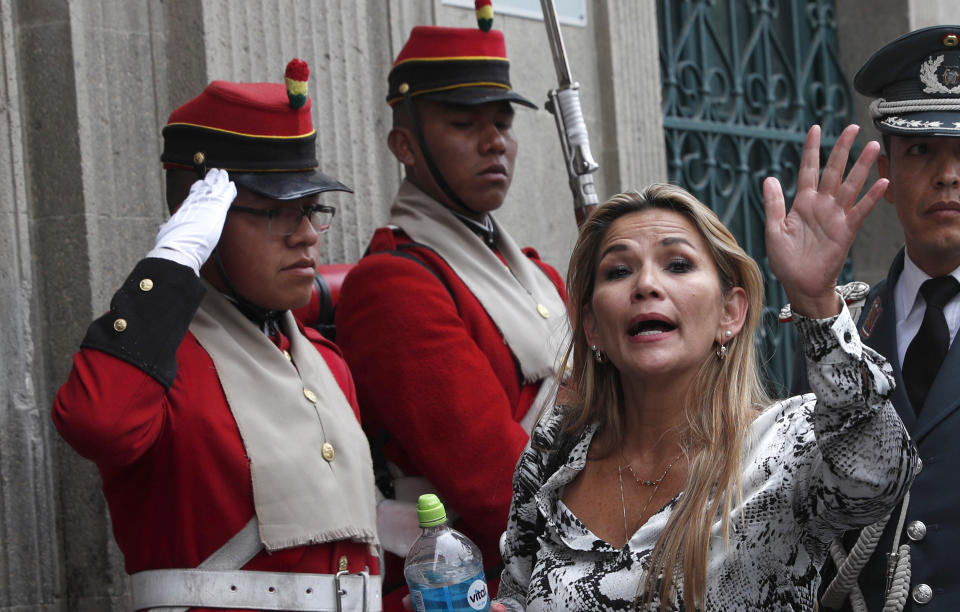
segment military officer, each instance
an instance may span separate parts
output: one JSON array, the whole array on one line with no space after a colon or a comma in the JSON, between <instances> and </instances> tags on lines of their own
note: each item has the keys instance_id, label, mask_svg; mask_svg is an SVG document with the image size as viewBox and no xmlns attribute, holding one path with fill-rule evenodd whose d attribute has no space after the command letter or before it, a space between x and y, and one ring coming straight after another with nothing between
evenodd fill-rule
<instances>
[{"instance_id":1,"label":"military officer","mask_svg":"<svg viewBox=\"0 0 960 612\"><path fill-rule=\"evenodd\" d=\"M289 311L308 301L319 254L320 235L328 228L335 209L321 202L323 193L350 189L318 171L305 63L296 59L287 66L286 84L214 81L193 99L173 111L163 132L168 199L173 215L160 229L153 249L141 260L113 298L109 312L92 323L74 359L72 373L54 398L53 419L64 439L99 467L115 535L132 579L134 608L352 609L380 610L374 478L368 444L360 427L352 378L338 348L297 323Z\"/></svg>"},{"instance_id":2,"label":"military officer","mask_svg":"<svg viewBox=\"0 0 960 612\"><path fill-rule=\"evenodd\" d=\"M858 327L864 342L884 355L892 363L897 385L892 399L920 452L922 467L907 498L884 527L878 546L859 575L859 585L869 610L880 610L885 598L906 598L906 609L960 610L960 588L955 559L960 546L960 493L954 485L960 465L960 345L955 341L960 323L960 136L960 25L943 25L912 31L881 47L855 75L854 85L860 93L874 98L870 108L876 126L883 136L885 153L878 159L879 175L891 181L884 197L894 205L904 233L905 247L895 257L887 277L867 294Z\"/></svg>"}]
</instances>

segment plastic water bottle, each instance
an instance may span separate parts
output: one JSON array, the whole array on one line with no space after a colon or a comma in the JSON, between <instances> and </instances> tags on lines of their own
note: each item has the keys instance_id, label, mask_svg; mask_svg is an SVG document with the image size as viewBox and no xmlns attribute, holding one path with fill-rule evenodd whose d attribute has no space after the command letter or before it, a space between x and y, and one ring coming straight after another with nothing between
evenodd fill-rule
<instances>
[{"instance_id":1,"label":"plastic water bottle","mask_svg":"<svg viewBox=\"0 0 960 612\"><path fill-rule=\"evenodd\" d=\"M420 495L418 502L418 517L422 533L412 545L404 563L404 573L415 609L419 612L441 611L446 612L472 612L489 610L490 600L485 579L481 554L476 545L461 533L447 526L445 509L435 494Z\"/></svg>"}]
</instances>

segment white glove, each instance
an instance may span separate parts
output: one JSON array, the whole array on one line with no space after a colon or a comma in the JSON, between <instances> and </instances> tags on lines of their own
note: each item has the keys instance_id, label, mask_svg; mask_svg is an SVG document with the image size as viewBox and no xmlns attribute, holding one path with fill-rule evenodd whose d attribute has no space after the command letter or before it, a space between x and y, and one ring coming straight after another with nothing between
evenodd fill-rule
<instances>
[{"instance_id":1,"label":"white glove","mask_svg":"<svg viewBox=\"0 0 960 612\"><path fill-rule=\"evenodd\" d=\"M401 557L406 556L414 542L420 535L419 521L417 513L417 503L401 501L386 498L380 499L382 495L377 488L378 497L377 509L377 530L382 549Z\"/></svg>"},{"instance_id":2,"label":"white glove","mask_svg":"<svg viewBox=\"0 0 960 612\"><path fill-rule=\"evenodd\" d=\"M210 169L204 179L196 181L191 187L188 196L169 220L160 227L154 247L146 256L167 259L191 268L198 276L200 268L209 257L219 240L228 210L238 192L233 182L229 180L228 172L220 169Z\"/></svg>"}]
</instances>

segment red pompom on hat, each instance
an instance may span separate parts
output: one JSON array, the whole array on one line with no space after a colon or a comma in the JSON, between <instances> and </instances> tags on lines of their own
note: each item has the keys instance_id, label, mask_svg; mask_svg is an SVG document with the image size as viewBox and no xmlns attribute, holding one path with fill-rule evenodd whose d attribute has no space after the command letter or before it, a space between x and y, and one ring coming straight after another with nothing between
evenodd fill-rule
<instances>
[{"instance_id":1,"label":"red pompom on hat","mask_svg":"<svg viewBox=\"0 0 960 612\"><path fill-rule=\"evenodd\" d=\"M433 26L418 26L413 28L406 43L398 55L388 76L388 104L394 105L406 95L454 104L473 105L496 101L516 102L532 108L537 106L512 90L509 78L509 65L503 33L497 30L486 32L477 29Z\"/></svg>"},{"instance_id":2,"label":"red pompom on hat","mask_svg":"<svg viewBox=\"0 0 960 612\"><path fill-rule=\"evenodd\" d=\"M310 72L305 61L293 60L287 67L287 78L302 85L302 103L295 107L292 97L300 95L300 88L291 95L288 91L290 83L240 83L217 80L210 83L201 94L174 110L163 129L164 147L161 159L166 169L180 168L201 170L214 167L228 170L234 182L268 198L286 200L331 190L350 191L345 185L319 172L315 146L316 134L312 122L310 101L306 94L306 80Z\"/></svg>"},{"instance_id":3,"label":"red pompom on hat","mask_svg":"<svg viewBox=\"0 0 960 612\"><path fill-rule=\"evenodd\" d=\"M294 57L288 64L285 70L285 78L291 79L304 82L308 80L310 72L308 64L304 61Z\"/></svg>"},{"instance_id":4,"label":"red pompom on hat","mask_svg":"<svg viewBox=\"0 0 960 612\"><path fill-rule=\"evenodd\" d=\"M296 109L302 107L306 102L308 98L307 83L309 76L309 68L306 62L295 58L288 63L285 72L285 81L289 102L291 107Z\"/></svg>"}]
</instances>

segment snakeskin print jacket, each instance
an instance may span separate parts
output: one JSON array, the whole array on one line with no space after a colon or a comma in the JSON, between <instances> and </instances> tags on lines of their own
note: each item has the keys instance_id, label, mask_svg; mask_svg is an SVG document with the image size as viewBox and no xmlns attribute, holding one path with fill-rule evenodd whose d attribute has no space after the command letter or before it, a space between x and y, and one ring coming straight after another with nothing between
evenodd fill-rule
<instances>
[{"instance_id":1,"label":"snakeskin print jacket","mask_svg":"<svg viewBox=\"0 0 960 612\"><path fill-rule=\"evenodd\" d=\"M708 557L706 610L813 610L819 581L818 572L826 558L830 541L844 530L865 526L887 516L909 488L917 467L917 452L888 398L894 385L890 365L877 353L862 344L846 308L839 316L818 321L797 316L797 325L813 392L776 402L761 413L750 427L742 461L743 503L732 512L729 543L722 541L719 517L713 525L713 542ZM550 461L551 449L558 448L563 409L557 406L542 417L518 463L514 478L514 492L504 544L504 567L498 600L510 610L634 610L651 552L680 495L658 511L619 550L592 534L562 503L563 488L583 470L596 425L572 435L579 436L565 459ZM655 601L652 609L684 610L682 582L670 607Z\"/></svg>"}]
</instances>

